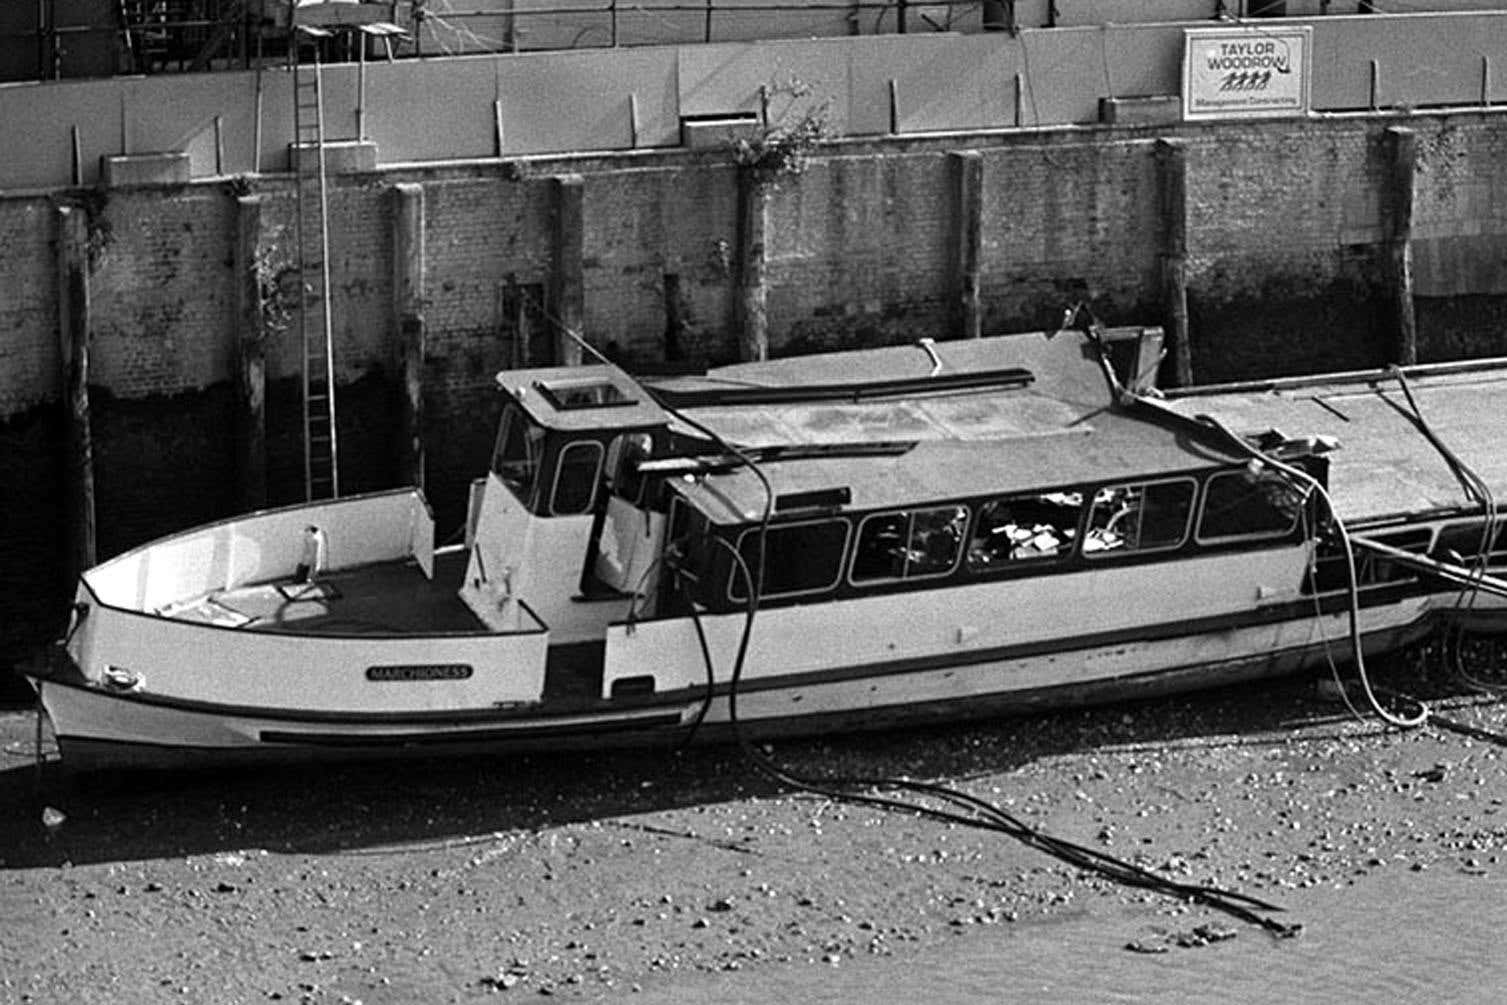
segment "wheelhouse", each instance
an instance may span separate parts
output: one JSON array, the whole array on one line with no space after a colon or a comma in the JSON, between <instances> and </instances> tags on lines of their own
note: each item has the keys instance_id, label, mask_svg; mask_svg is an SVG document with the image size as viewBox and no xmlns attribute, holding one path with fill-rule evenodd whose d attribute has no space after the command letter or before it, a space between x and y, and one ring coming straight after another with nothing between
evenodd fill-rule
<instances>
[{"instance_id":1,"label":"wheelhouse","mask_svg":"<svg viewBox=\"0 0 1507 1005\"><path fill-rule=\"evenodd\" d=\"M599 365L501 372L496 380L507 395L489 467L529 512L542 517L580 516L596 510L604 488L610 489L624 452L642 456L664 447L668 416L626 374L614 367Z\"/></svg>"}]
</instances>

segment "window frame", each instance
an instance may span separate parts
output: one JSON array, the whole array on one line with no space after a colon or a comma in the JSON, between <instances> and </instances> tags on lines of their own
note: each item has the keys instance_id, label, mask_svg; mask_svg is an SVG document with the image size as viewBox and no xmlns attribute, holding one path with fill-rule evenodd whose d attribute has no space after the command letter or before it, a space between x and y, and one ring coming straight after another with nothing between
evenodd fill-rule
<instances>
[{"instance_id":1,"label":"window frame","mask_svg":"<svg viewBox=\"0 0 1507 1005\"><path fill-rule=\"evenodd\" d=\"M523 407L510 400L504 407L493 448L490 469L528 511L533 511L541 489L541 476L546 452L547 430L531 418ZM515 426L519 429L526 456L522 461L530 467L526 494L519 491L519 485L501 470L504 445Z\"/></svg>"},{"instance_id":2,"label":"window frame","mask_svg":"<svg viewBox=\"0 0 1507 1005\"><path fill-rule=\"evenodd\" d=\"M760 602L770 599L817 595L835 590L843 581L844 571L847 567L849 549L852 542L854 529L850 520L840 517L823 517L782 523L771 523L766 527L769 534L804 526L835 524L843 527L842 543L832 580L825 585L808 589L773 593L765 591L760 593ZM729 558L729 572L725 593L729 602L735 604L745 604L749 601L747 595L739 595L734 591L741 580L736 559ZM739 556L743 556L743 544L748 535L760 533L760 526L751 526L741 531L732 542L733 551Z\"/></svg>"},{"instance_id":3,"label":"window frame","mask_svg":"<svg viewBox=\"0 0 1507 1005\"><path fill-rule=\"evenodd\" d=\"M606 448L598 439L584 438L565 442L555 454L553 477L549 499L548 511L550 516L576 516L592 513L601 487L602 466ZM596 455L591 480L591 487L584 508L562 511L556 507L562 478L566 468L566 457L579 446L594 449Z\"/></svg>"},{"instance_id":4,"label":"window frame","mask_svg":"<svg viewBox=\"0 0 1507 1005\"><path fill-rule=\"evenodd\" d=\"M1175 551L1187 544L1191 537L1195 518L1198 514L1201 495L1200 479L1192 475L1178 475L1165 477L1154 477L1141 480L1121 481L1100 484L1088 490L1082 534L1077 546L1080 554L1089 562L1112 561L1122 558ZM1089 549L1085 546L1094 530L1093 519L1098 494L1107 490L1179 483L1189 483L1191 489L1189 506L1180 537L1173 543L1148 547L1140 546L1132 548Z\"/></svg>"},{"instance_id":5,"label":"window frame","mask_svg":"<svg viewBox=\"0 0 1507 1005\"><path fill-rule=\"evenodd\" d=\"M1241 478L1246 472L1244 468L1215 471L1206 478L1200 492L1193 532L1194 540L1201 545L1219 545L1266 540L1279 540L1291 536L1303 520L1301 507L1304 503L1296 488L1286 483L1299 498L1300 506L1289 525L1280 531L1264 531L1206 536L1203 532L1205 518L1208 512L1209 495L1215 481L1227 477Z\"/></svg>"},{"instance_id":6,"label":"window frame","mask_svg":"<svg viewBox=\"0 0 1507 1005\"><path fill-rule=\"evenodd\" d=\"M846 564L846 583L856 589L869 589L874 587L942 578L955 573L966 550L966 543L974 515L973 506L962 502L921 507L892 509L865 514L855 527L852 553ZM900 576L858 580L853 577L858 555L858 544L862 539L864 527L872 520L903 514L907 517L904 545L909 552L916 514L950 510L962 510L963 518L962 531L950 564L945 570L915 575L906 575L910 562L908 555Z\"/></svg>"},{"instance_id":7,"label":"window frame","mask_svg":"<svg viewBox=\"0 0 1507 1005\"><path fill-rule=\"evenodd\" d=\"M1048 491L1021 492L991 496L974 503L962 558L963 568L971 576L991 576L1013 568L1034 567L1070 560L1079 549L1079 544L1090 507L1089 499L1090 491L1081 487ZM999 563L975 566L969 563L968 556L987 509L1000 504L1007 504L1013 500L1039 500L1046 496L1076 494L1080 496L1072 529L1072 535L1055 554L1030 557L1011 557Z\"/></svg>"}]
</instances>

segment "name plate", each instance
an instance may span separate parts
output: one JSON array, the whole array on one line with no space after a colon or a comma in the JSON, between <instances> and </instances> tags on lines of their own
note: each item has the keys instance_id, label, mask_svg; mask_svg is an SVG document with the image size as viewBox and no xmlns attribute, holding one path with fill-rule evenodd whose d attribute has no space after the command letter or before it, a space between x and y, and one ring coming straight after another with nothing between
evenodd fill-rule
<instances>
[{"instance_id":1,"label":"name plate","mask_svg":"<svg viewBox=\"0 0 1507 1005\"><path fill-rule=\"evenodd\" d=\"M473 674L473 667L466 664L405 664L374 666L368 667L366 671L367 680L378 682L411 682L445 680L462 680L470 678Z\"/></svg>"}]
</instances>

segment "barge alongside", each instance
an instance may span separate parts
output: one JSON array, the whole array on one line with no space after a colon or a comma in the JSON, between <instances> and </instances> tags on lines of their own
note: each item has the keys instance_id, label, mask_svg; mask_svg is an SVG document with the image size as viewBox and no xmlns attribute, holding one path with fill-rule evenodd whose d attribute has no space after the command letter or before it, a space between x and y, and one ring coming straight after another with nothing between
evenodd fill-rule
<instances>
[{"instance_id":1,"label":"barge alongside","mask_svg":"<svg viewBox=\"0 0 1507 1005\"><path fill-rule=\"evenodd\" d=\"M1277 432L1261 404L1270 389L1161 402L1142 377L1160 357L1155 328L1000 336L722 367L702 377L639 381L610 365L507 371L497 377L506 402L487 476L474 485L464 545L436 550L428 506L418 489L268 510L160 539L83 573L68 634L33 678L69 766L89 767L606 746L815 732L984 716L1032 707L1105 700L1272 677L1346 655L1347 638L1371 653L1418 638L1459 609L1460 583L1497 585L1483 570L1495 554L1495 508L1417 431L1404 447L1391 434L1377 440L1417 461L1388 496L1374 457L1333 463L1346 474L1335 502L1323 490L1334 459L1345 457L1348 431L1289 438ZM1339 379L1352 399L1391 422L1399 413L1374 374ZM1497 603L1469 608L1477 627L1498 628ZM1471 386L1499 402L1503 375ZM1230 407L1229 427L1201 416Z\"/></svg>"}]
</instances>

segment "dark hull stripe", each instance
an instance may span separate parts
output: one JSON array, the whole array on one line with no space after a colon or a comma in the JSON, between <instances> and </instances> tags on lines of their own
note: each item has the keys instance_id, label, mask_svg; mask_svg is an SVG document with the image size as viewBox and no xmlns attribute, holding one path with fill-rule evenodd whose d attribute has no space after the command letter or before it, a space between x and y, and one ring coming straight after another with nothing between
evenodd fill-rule
<instances>
[{"instance_id":1,"label":"dark hull stripe","mask_svg":"<svg viewBox=\"0 0 1507 1005\"><path fill-rule=\"evenodd\" d=\"M80 768L180 767L243 763L286 763L300 760L384 758L436 754L498 754L618 748L664 747L685 742L690 730L678 727L678 716L667 715L634 720L615 717L573 727L564 726L482 731L435 736L400 733L360 736L280 730L261 731L262 746L211 748L59 735L65 763ZM1227 686L1290 674L1305 646L1223 664L1192 664L1125 677L877 707L780 716L739 723L707 722L694 734L698 743L732 742L742 731L747 737L774 738L961 722L1050 709L1146 698L1217 686ZM1427 626L1415 625L1378 634L1374 640L1380 648L1396 647L1422 635Z\"/></svg>"},{"instance_id":2,"label":"dark hull stripe","mask_svg":"<svg viewBox=\"0 0 1507 1005\"><path fill-rule=\"evenodd\" d=\"M1314 616L1315 604L1312 598L1249 611L1043 641L787 674L766 676L740 681L738 689L741 695L843 682L969 667L1056 654L1063 655L1120 645L1164 641L1299 620L1294 614L1301 609L1305 618ZM700 686L629 698L506 708L480 708L423 712L354 712L269 709L263 706L233 705L147 693L107 692L73 681L41 676L42 681L52 686L71 687L125 702L198 713L290 724L303 723L357 726L382 725L420 729L552 719L647 710L706 698L706 687ZM1386 590L1362 599L1366 607L1381 606L1407 595L1401 591ZM1319 609L1326 614L1338 613L1347 607L1343 597L1322 599ZM729 685L719 683L712 694L726 695ZM1335 638L1330 643L1344 647L1344 638Z\"/></svg>"}]
</instances>

